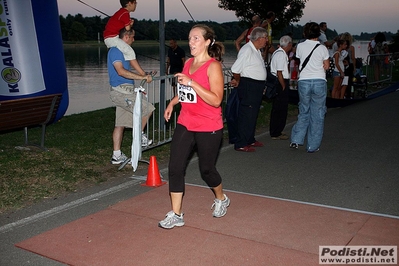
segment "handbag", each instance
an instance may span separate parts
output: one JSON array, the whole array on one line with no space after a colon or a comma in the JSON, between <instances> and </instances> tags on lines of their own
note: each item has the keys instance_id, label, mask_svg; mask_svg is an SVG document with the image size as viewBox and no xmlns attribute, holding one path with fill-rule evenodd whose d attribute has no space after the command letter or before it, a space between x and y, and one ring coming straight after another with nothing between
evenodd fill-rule
<instances>
[{"instance_id":1,"label":"handbag","mask_svg":"<svg viewBox=\"0 0 399 266\"><path fill-rule=\"evenodd\" d=\"M229 140L229 144L233 144L238 141L238 123L237 125L239 108L240 101L237 88L233 88L230 92L229 96L228 96L225 108L225 117L228 130Z\"/></svg>"},{"instance_id":2,"label":"handbag","mask_svg":"<svg viewBox=\"0 0 399 266\"><path fill-rule=\"evenodd\" d=\"M330 64L329 69L326 70L326 78L329 78L333 77L333 73L335 66L335 65L334 61L332 57L329 58L329 62Z\"/></svg>"}]
</instances>

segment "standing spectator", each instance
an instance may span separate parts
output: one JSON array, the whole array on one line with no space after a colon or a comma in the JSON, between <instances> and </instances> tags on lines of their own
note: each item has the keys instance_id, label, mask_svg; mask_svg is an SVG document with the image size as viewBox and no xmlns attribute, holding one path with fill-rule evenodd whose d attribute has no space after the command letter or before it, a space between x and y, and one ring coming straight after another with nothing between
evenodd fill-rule
<instances>
[{"instance_id":1,"label":"standing spectator","mask_svg":"<svg viewBox=\"0 0 399 266\"><path fill-rule=\"evenodd\" d=\"M327 24L326 22L322 22L319 24L320 28L320 36L318 37L319 43L325 45L329 52L330 58L330 67L326 72L326 77L329 78L333 76L334 66L333 54L337 48L336 47L336 39L332 40L333 41L328 41L326 34L327 29Z\"/></svg>"},{"instance_id":2,"label":"standing spectator","mask_svg":"<svg viewBox=\"0 0 399 266\"><path fill-rule=\"evenodd\" d=\"M382 75L384 78L384 74L388 79L390 75L389 71L390 57L388 42L387 44L386 40L384 43L383 41L383 45L384 59L382 65Z\"/></svg>"},{"instance_id":3,"label":"standing spectator","mask_svg":"<svg viewBox=\"0 0 399 266\"><path fill-rule=\"evenodd\" d=\"M292 48L292 38L287 35L280 38L280 46L273 54L271 60L271 74L277 77L278 81L276 88L277 94L273 101L270 119L270 135L273 140L287 140L288 137L283 131L285 127L287 118L288 108L290 74L288 69L289 61L288 54Z\"/></svg>"},{"instance_id":4,"label":"standing spectator","mask_svg":"<svg viewBox=\"0 0 399 266\"><path fill-rule=\"evenodd\" d=\"M110 93L110 97L112 101L116 106L115 125L113 133L113 154L111 160L111 164L120 164L127 159L126 155L121 150L121 145L125 126L132 129L133 125L133 109L136 97L136 93L134 91L134 79L146 79L148 83L152 81L151 75L140 75L129 71L130 62L124 58L123 53L116 47L112 47L108 52L107 65L109 77L109 81L111 86ZM144 128L155 107L148 102L142 99L142 130ZM120 39L130 46L134 40L134 31L123 28L120 33ZM142 133L142 146L146 146L151 144L153 140L148 140L144 133ZM127 98L131 104L127 105Z\"/></svg>"},{"instance_id":5,"label":"standing spectator","mask_svg":"<svg viewBox=\"0 0 399 266\"><path fill-rule=\"evenodd\" d=\"M250 39L249 38L250 34L254 28L259 27L261 23L262 22L260 17L258 15L254 15L252 18L251 23L252 21L252 27L243 31L241 34L234 42L237 52L241 49L241 44L245 39L245 43L248 43Z\"/></svg>"},{"instance_id":6,"label":"standing spectator","mask_svg":"<svg viewBox=\"0 0 399 266\"><path fill-rule=\"evenodd\" d=\"M369 54L373 54L373 47L375 44L375 37L373 37L369 40L371 41L368 43L368 52Z\"/></svg>"},{"instance_id":7,"label":"standing spectator","mask_svg":"<svg viewBox=\"0 0 399 266\"><path fill-rule=\"evenodd\" d=\"M185 64L182 73L177 73L179 95L173 98L165 110L164 115L165 120L169 121L175 105L180 102L181 108L171 145L171 150L169 166L169 188L172 210L166 214L165 219L159 222L159 226L166 229L170 229L176 226L183 226L184 222L182 210L182 202L185 189L184 177L188 161L193 149L197 147L201 177L212 190L215 196L213 206L213 217L220 217L224 216L230 203L230 199L223 192L221 177L216 168L216 162L223 136L223 125L221 105L224 92L224 82L221 57L224 53L224 46L219 42L215 42L215 35L213 30L207 26L202 24L193 26L189 34L189 46L193 58L188 59Z\"/></svg>"},{"instance_id":8,"label":"standing spectator","mask_svg":"<svg viewBox=\"0 0 399 266\"><path fill-rule=\"evenodd\" d=\"M373 62L374 70L374 81L378 83L376 83L378 88L382 87L380 86L382 85L377 82L380 80L382 63L383 63L384 59L384 55L383 44L386 40L385 36L382 32L378 32L374 38L374 42L371 43L372 53L371 58L375 58L371 61Z\"/></svg>"},{"instance_id":9,"label":"standing spectator","mask_svg":"<svg viewBox=\"0 0 399 266\"><path fill-rule=\"evenodd\" d=\"M181 47L177 45L177 41L173 39L171 39L169 43L170 47L169 46L166 65L166 75L171 74L175 74L181 72L183 68L185 60L185 52ZM176 78L173 78L172 81L173 92L176 94Z\"/></svg>"},{"instance_id":10,"label":"standing spectator","mask_svg":"<svg viewBox=\"0 0 399 266\"><path fill-rule=\"evenodd\" d=\"M327 23L326 22L322 22L319 24L320 28L320 36L318 38L319 42L327 47L327 49L332 49L332 44L335 42L331 41L332 42L328 41L328 40L326 36L327 27Z\"/></svg>"},{"instance_id":11,"label":"standing spectator","mask_svg":"<svg viewBox=\"0 0 399 266\"><path fill-rule=\"evenodd\" d=\"M351 34L347 32L344 33L340 35L340 39L344 40L348 43L346 48L347 52L347 56L346 58L348 62L348 66L344 69L345 76L348 76L348 83L344 93L346 98L348 99L353 96L351 94L351 89L353 85L353 79L355 76L356 71L357 67L356 62L355 48L353 45L353 38Z\"/></svg>"},{"instance_id":12,"label":"standing spectator","mask_svg":"<svg viewBox=\"0 0 399 266\"><path fill-rule=\"evenodd\" d=\"M341 39L337 41L338 49L333 55L334 62L335 68L333 73L333 77L334 83L332 93L332 98L339 99L343 99L346 91L347 83L343 85L343 81L345 77L345 72L344 59L347 57L348 53L346 50L347 48L347 41ZM348 79L348 77L345 78Z\"/></svg>"},{"instance_id":13,"label":"standing spectator","mask_svg":"<svg viewBox=\"0 0 399 266\"><path fill-rule=\"evenodd\" d=\"M290 70L290 80L291 84L290 85L290 89L297 90L297 83L299 72L298 68L299 66L299 60L295 57L296 51L296 44L294 44L293 43L292 48L289 54L289 58L290 62L289 66Z\"/></svg>"},{"instance_id":14,"label":"standing spectator","mask_svg":"<svg viewBox=\"0 0 399 266\"><path fill-rule=\"evenodd\" d=\"M275 49L273 46L272 28L272 24L276 17L275 13L273 11L269 11L266 16L266 19L262 22L261 27L265 28L267 31L268 39L268 43L264 50L264 57L266 58L266 62L267 60L268 54L274 54L272 53L276 50Z\"/></svg>"},{"instance_id":15,"label":"standing spectator","mask_svg":"<svg viewBox=\"0 0 399 266\"><path fill-rule=\"evenodd\" d=\"M266 28L257 27L250 33L250 41L241 48L238 54L237 59L231 68L234 77L230 84L234 87L237 87L240 100L237 125L238 131L238 138L234 145L236 151L253 152L255 151L254 147L263 147L263 143L255 140L255 131L257 119L265 87L266 74L266 70L263 58L260 50L266 46L268 40Z\"/></svg>"},{"instance_id":16,"label":"standing spectator","mask_svg":"<svg viewBox=\"0 0 399 266\"><path fill-rule=\"evenodd\" d=\"M131 46L127 44L119 38L120 29L124 28L129 31L133 26L134 20L130 18L130 12L135 12L137 5L137 0L120 0L121 6L122 6L108 21L106 25L103 33L104 41L105 45L109 48L116 47L123 53L125 60L135 60L136 56ZM136 68L133 61L131 62L131 67ZM146 73L139 73L143 75Z\"/></svg>"},{"instance_id":17,"label":"standing spectator","mask_svg":"<svg viewBox=\"0 0 399 266\"><path fill-rule=\"evenodd\" d=\"M306 66L302 67L304 61L319 42L318 38L320 34L320 28L318 24L314 22L308 22L304 28L304 35L307 41L297 44L296 56L300 59L300 67L301 71L298 83L299 103L299 111L298 120L292 129L290 147L298 149L299 145L303 145L307 134L307 152L312 153L318 151L322 140L324 128L324 121L326 110L326 103L327 87L325 71L329 68L329 55L326 47L321 45L314 50Z\"/></svg>"}]
</instances>

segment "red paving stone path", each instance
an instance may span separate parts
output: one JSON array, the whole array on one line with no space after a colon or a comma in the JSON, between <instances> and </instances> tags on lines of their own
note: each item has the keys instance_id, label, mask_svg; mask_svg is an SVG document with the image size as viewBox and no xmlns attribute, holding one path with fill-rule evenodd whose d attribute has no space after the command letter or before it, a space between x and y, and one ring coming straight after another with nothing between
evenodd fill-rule
<instances>
[{"instance_id":1,"label":"red paving stone path","mask_svg":"<svg viewBox=\"0 0 399 266\"><path fill-rule=\"evenodd\" d=\"M367 214L329 208L234 192L226 192L232 201L225 218L213 218L210 209L214 197L208 188L187 185L184 201L185 226L168 230L158 228L157 224L170 209L168 194L168 186L163 186L117 204L97 213L85 217L26 240L15 245L21 248L69 265L147 265L313 265L318 265L318 245L399 245L399 219L381 217Z\"/></svg>"}]
</instances>

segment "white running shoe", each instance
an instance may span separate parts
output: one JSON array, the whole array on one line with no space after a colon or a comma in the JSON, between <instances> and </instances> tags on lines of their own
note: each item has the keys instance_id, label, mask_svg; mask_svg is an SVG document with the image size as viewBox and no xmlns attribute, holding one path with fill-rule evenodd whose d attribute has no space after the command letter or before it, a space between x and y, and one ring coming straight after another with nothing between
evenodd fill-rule
<instances>
[{"instance_id":1,"label":"white running shoe","mask_svg":"<svg viewBox=\"0 0 399 266\"><path fill-rule=\"evenodd\" d=\"M142 147L146 147L151 145L153 141L150 139L148 139L148 138L144 132L142 132Z\"/></svg>"},{"instance_id":2,"label":"white running shoe","mask_svg":"<svg viewBox=\"0 0 399 266\"><path fill-rule=\"evenodd\" d=\"M113 155L111 159L111 164L117 165L122 163L126 160L128 159L126 155L122 152L120 156L118 157L117 157Z\"/></svg>"},{"instance_id":3,"label":"white running shoe","mask_svg":"<svg viewBox=\"0 0 399 266\"><path fill-rule=\"evenodd\" d=\"M158 226L165 229L171 229L176 226L182 226L184 225L183 212L180 216L174 213L173 209L172 211L171 211L167 213L165 219L159 222Z\"/></svg>"},{"instance_id":4,"label":"white running shoe","mask_svg":"<svg viewBox=\"0 0 399 266\"><path fill-rule=\"evenodd\" d=\"M224 194L225 199L223 200L215 199L213 205L212 203L211 209L214 208L213 215L213 217L217 217L218 218L223 217L226 213L227 212L227 208L230 204L230 199Z\"/></svg>"}]
</instances>

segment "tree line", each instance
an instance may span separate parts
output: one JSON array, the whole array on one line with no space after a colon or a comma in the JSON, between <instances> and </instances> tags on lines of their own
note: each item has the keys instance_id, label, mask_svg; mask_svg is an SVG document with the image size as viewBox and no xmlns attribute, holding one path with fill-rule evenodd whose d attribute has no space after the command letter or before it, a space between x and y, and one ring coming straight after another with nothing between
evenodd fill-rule
<instances>
[{"instance_id":1,"label":"tree line","mask_svg":"<svg viewBox=\"0 0 399 266\"><path fill-rule=\"evenodd\" d=\"M67 41L71 42L80 43L88 41L103 41L103 33L105 26L108 21L109 17L103 18L99 16L88 17L84 17L80 14L73 16L69 14L65 17L59 15L63 41ZM213 28L217 37L218 41L234 40L246 29L251 25L247 22L239 21L219 23L211 21L191 21L185 22L174 19L165 22L165 39L187 40L188 34L192 26L196 24L203 23ZM135 19L134 28L136 32L135 40L158 40L159 36L159 21L155 20L139 20ZM290 25L273 31L273 38L278 40L280 36L290 33L294 40L302 39L303 26L291 24ZM370 40L377 33L362 33L359 35L352 35L357 40ZM339 33L335 30L328 29L326 33L328 39L332 41ZM395 37L392 32L384 32L388 41L399 35L399 30Z\"/></svg>"}]
</instances>

